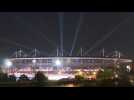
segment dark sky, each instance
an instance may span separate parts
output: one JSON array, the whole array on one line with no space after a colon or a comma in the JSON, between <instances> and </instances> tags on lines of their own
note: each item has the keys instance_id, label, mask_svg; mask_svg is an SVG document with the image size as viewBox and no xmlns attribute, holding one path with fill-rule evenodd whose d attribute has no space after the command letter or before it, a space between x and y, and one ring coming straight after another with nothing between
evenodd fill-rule
<instances>
[{"instance_id":1,"label":"dark sky","mask_svg":"<svg viewBox=\"0 0 134 100\"><path fill-rule=\"evenodd\" d=\"M48 53L50 55L56 55L56 50L57 46L60 46L60 40L59 21L59 17L58 12L51 13L39 12L32 13L26 12L27 13L22 12L16 13L18 12L9 12L11 13L5 12L6 13L2 12L0 14L0 56L3 57L12 55L17 49L22 48L25 52L30 53L31 49L29 48L36 48L40 50L44 53ZM109 32L110 32L120 23L127 18L130 17L126 22L122 23L118 29L114 31L112 35L107 39L91 51L89 55L94 53L98 51L99 53L101 48L105 48L107 52L112 52L115 48L120 51L125 55L129 57L134 57L134 50L133 46L134 40L134 20L133 13L125 13L115 12L117 13L109 12L110 13L104 12L85 12L87 13L82 13L82 17L83 19L79 30L77 39L75 47L72 55L76 55L80 48L81 47L83 47L85 51L89 49L93 46L96 41L100 40L103 36ZM63 45L65 52L65 56L71 50L72 44L74 37L74 36L78 22L79 21L80 13L66 12L63 17Z\"/></svg>"}]
</instances>

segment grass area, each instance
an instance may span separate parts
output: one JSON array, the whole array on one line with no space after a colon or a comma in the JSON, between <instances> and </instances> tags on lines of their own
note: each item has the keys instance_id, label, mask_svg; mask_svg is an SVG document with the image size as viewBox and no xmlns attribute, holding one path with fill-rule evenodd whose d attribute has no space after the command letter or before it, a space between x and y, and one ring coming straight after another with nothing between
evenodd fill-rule
<instances>
[{"instance_id":1,"label":"grass area","mask_svg":"<svg viewBox=\"0 0 134 100\"><path fill-rule=\"evenodd\" d=\"M130 84L131 83L126 81L120 80L116 81L112 80L60 80L58 81L48 81L40 83L38 82L33 81L29 81L13 82L0 82L0 87L123 87L121 86L125 87L128 86L126 87L130 87L134 85Z\"/></svg>"}]
</instances>

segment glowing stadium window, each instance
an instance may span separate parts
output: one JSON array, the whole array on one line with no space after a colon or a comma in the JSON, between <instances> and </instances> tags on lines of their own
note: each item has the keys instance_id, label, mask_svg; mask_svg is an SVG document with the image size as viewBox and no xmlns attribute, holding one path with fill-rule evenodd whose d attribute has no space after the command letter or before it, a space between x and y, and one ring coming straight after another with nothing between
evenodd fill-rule
<instances>
[{"instance_id":1,"label":"glowing stadium window","mask_svg":"<svg viewBox=\"0 0 134 100\"><path fill-rule=\"evenodd\" d=\"M6 59L4 62L5 67L10 67L14 64L8 59Z\"/></svg>"},{"instance_id":2,"label":"glowing stadium window","mask_svg":"<svg viewBox=\"0 0 134 100\"><path fill-rule=\"evenodd\" d=\"M67 63L71 63L71 59L67 59Z\"/></svg>"},{"instance_id":3,"label":"glowing stadium window","mask_svg":"<svg viewBox=\"0 0 134 100\"><path fill-rule=\"evenodd\" d=\"M93 72L93 75L96 75L96 72Z\"/></svg>"}]
</instances>

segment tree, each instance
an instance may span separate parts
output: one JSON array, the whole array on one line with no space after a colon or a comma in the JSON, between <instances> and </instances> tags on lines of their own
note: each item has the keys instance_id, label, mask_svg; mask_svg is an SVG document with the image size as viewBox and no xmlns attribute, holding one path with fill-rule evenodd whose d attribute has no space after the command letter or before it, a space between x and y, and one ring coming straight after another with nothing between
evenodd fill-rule
<instances>
[{"instance_id":1,"label":"tree","mask_svg":"<svg viewBox=\"0 0 134 100\"><path fill-rule=\"evenodd\" d=\"M75 79L78 80L83 80L85 78L83 76L79 75L75 75Z\"/></svg>"},{"instance_id":2,"label":"tree","mask_svg":"<svg viewBox=\"0 0 134 100\"><path fill-rule=\"evenodd\" d=\"M15 75L9 75L8 80L11 81L15 82L16 80L16 79Z\"/></svg>"},{"instance_id":3,"label":"tree","mask_svg":"<svg viewBox=\"0 0 134 100\"><path fill-rule=\"evenodd\" d=\"M19 81L29 81L29 78L24 74L19 77Z\"/></svg>"},{"instance_id":4,"label":"tree","mask_svg":"<svg viewBox=\"0 0 134 100\"><path fill-rule=\"evenodd\" d=\"M36 73L34 79L33 80L36 84L38 86L45 86L47 81L48 81L48 79L43 73L39 71L39 72Z\"/></svg>"},{"instance_id":5,"label":"tree","mask_svg":"<svg viewBox=\"0 0 134 100\"><path fill-rule=\"evenodd\" d=\"M0 73L3 73L2 68L0 65Z\"/></svg>"},{"instance_id":6,"label":"tree","mask_svg":"<svg viewBox=\"0 0 134 100\"><path fill-rule=\"evenodd\" d=\"M104 69L104 71L102 71L98 72L97 77L97 79L102 80L109 79L113 77L113 71L110 69Z\"/></svg>"},{"instance_id":7,"label":"tree","mask_svg":"<svg viewBox=\"0 0 134 100\"><path fill-rule=\"evenodd\" d=\"M121 76L120 74L120 79L118 80L119 86L131 86L130 80L131 80L129 76L131 76L127 74L129 73L125 72L122 72Z\"/></svg>"},{"instance_id":8,"label":"tree","mask_svg":"<svg viewBox=\"0 0 134 100\"><path fill-rule=\"evenodd\" d=\"M20 76L18 81L17 82L16 86L22 87L26 87L29 86L27 87L31 86L31 82L29 78L28 79L27 75L24 74Z\"/></svg>"},{"instance_id":9,"label":"tree","mask_svg":"<svg viewBox=\"0 0 134 100\"><path fill-rule=\"evenodd\" d=\"M105 68L104 71L99 71L97 75L97 82L98 86L112 86L112 87L117 85L115 84L119 84L118 83L117 79L119 78L115 79L117 78L113 78L115 77L115 73L114 72L112 69Z\"/></svg>"},{"instance_id":10,"label":"tree","mask_svg":"<svg viewBox=\"0 0 134 100\"><path fill-rule=\"evenodd\" d=\"M48 80L48 78L41 72L37 72L35 75L35 80L40 82L44 82Z\"/></svg>"},{"instance_id":11,"label":"tree","mask_svg":"<svg viewBox=\"0 0 134 100\"><path fill-rule=\"evenodd\" d=\"M8 75L5 73L0 73L0 81L4 82L2 81L8 81Z\"/></svg>"}]
</instances>

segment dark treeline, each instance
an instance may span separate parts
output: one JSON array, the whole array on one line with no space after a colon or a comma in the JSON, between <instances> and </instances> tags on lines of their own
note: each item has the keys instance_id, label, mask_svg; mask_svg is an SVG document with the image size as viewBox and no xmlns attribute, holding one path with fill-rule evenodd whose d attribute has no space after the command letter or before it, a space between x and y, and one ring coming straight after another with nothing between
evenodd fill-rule
<instances>
[{"instance_id":1,"label":"dark treeline","mask_svg":"<svg viewBox=\"0 0 134 100\"><path fill-rule=\"evenodd\" d=\"M43 86L47 85L45 84L48 80L46 76L41 72L38 72L36 73L34 78L30 80L27 76L28 75L23 74L17 79L15 75L9 75L9 77L6 73L0 72L0 88L2 86L6 87L4 86Z\"/></svg>"},{"instance_id":2,"label":"dark treeline","mask_svg":"<svg viewBox=\"0 0 134 100\"><path fill-rule=\"evenodd\" d=\"M97 79L95 80L88 80L81 76L77 75L76 74L75 79L62 79L57 81L53 81L49 80L48 79L42 72L38 72L36 73L34 78L30 79L25 75L24 74L19 77L19 79L16 78L15 75L9 75L9 77L6 73L0 72L0 87L52 87L63 86L63 87L67 85L65 84L72 84L77 87L77 86L80 87L107 87L107 86L109 87L122 86L120 87L125 86L133 86L130 78L125 74L120 77L122 78L118 78L110 79L111 76L112 78L113 73L110 71L106 71L104 72L99 72L97 76Z\"/></svg>"}]
</instances>

